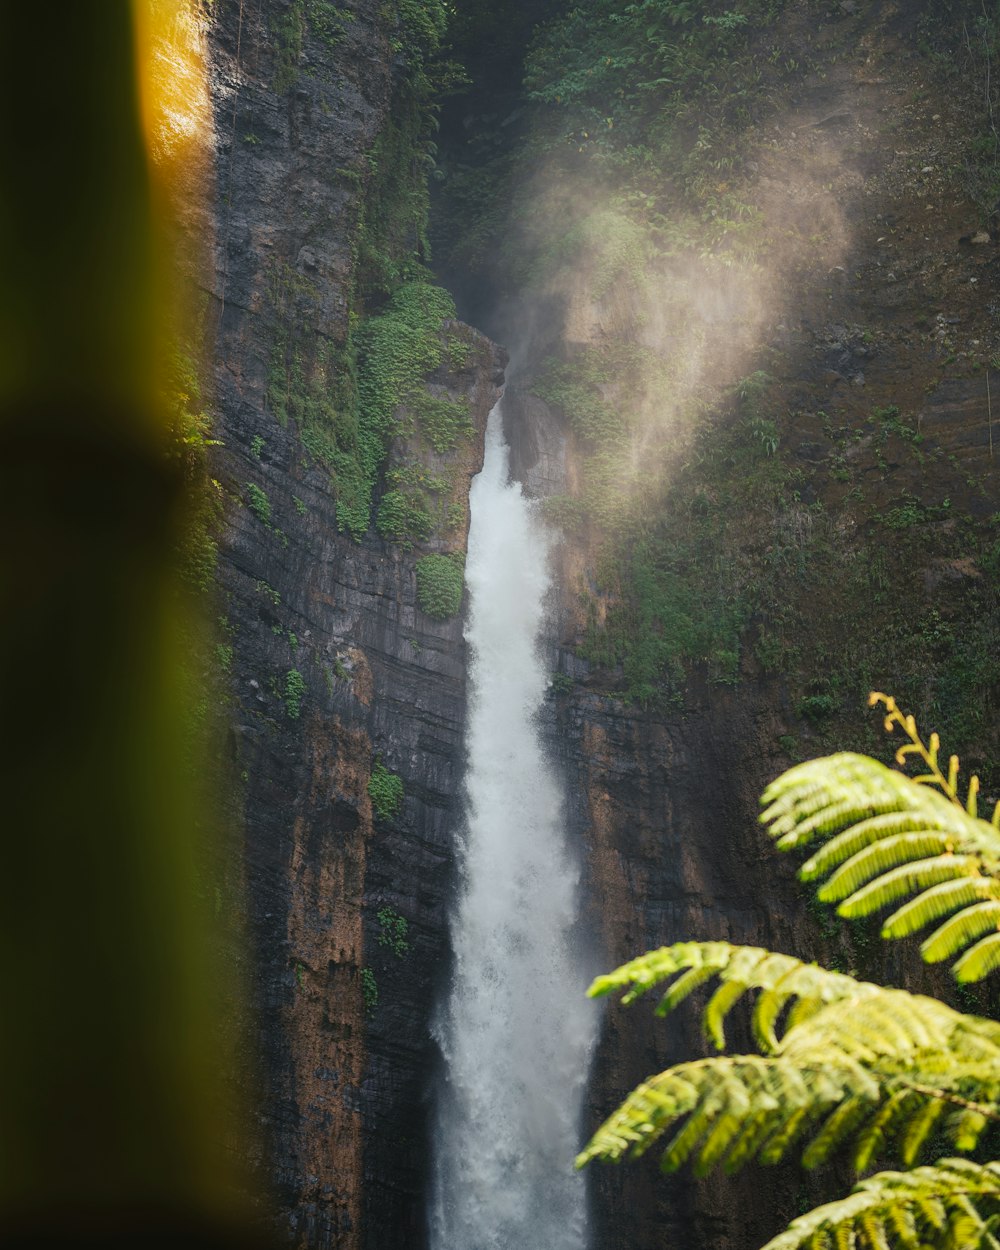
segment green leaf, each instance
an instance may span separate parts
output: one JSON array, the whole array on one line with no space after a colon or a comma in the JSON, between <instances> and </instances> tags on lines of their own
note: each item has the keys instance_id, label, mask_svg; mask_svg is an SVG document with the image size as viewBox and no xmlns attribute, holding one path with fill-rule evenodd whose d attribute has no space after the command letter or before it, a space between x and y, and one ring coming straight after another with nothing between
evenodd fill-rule
<instances>
[{"instance_id":1,"label":"green leaf","mask_svg":"<svg viewBox=\"0 0 1000 1250\"><path fill-rule=\"evenodd\" d=\"M969 946L984 934L1000 930L1000 901L990 900L970 906L950 918L930 935L921 945L921 952L925 960L931 964L951 957L957 951Z\"/></svg>"},{"instance_id":2,"label":"green leaf","mask_svg":"<svg viewBox=\"0 0 1000 1250\"><path fill-rule=\"evenodd\" d=\"M889 940L908 936L940 917L982 899L1000 897L1000 883L988 878L972 877L943 883L932 887L901 907L888 918L882 927L881 936Z\"/></svg>"},{"instance_id":3,"label":"green leaf","mask_svg":"<svg viewBox=\"0 0 1000 1250\"><path fill-rule=\"evenodd\" d=\"M838 914L851 919L863 917L886 906L897 899L943 881L972 876L978 872L978 860L973 856L948 855L922 860L895 868L863 887L839 905Z\"/></svg>"},{"instance_id":4,"label":"green leaf","mask_svg":"<svg viewBox=\"0 0 1000 1250\"><path fill-rule=\"evenodd\" d=\"M819 891L818 896L823 902L838 902L856 892L863 884L902 864L935 856L950 850L951 840L946 833L935 831L922 831L895 834L881 839L854 855L836 871Z\"/></svg>"},{"instance_id":5,"label":"green leaf","mask_svg":"<svg viewBox=\"0 0 1000 1250\"><path fill-rule=\"evenodd\" d=\"M958 981L965 983L978 981L1000 966L1000 933L994 933L979 941L959 958L953 966L953 971Z\"/></svg>"}]
</instances>

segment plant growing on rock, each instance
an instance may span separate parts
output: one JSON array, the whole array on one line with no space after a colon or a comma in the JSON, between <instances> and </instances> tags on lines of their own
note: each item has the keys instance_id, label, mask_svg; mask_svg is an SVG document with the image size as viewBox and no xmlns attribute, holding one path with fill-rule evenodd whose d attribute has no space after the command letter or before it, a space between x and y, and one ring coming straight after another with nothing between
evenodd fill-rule
<instances>
[{"instance_id":1,"label":"plant growing on rock","mask_svg":"<svg viewBox=\"0 0 1000 1250\"><path fill-rule=\"evenodd\" d=\"M402 778L386 769L380 758L376 758L367 787L376 815L383 820L388 820L395 816L402 806L404 791Z\"/></svg>"},{"instance_id":2,"label":"plant growing on rock","mask_svg":"<svg viewBox=\"0 0 1000 1250\"><path fill-rule=\"evenodd\" d=\"M269 526L271 522L271 506L269 498L265 491L254 483L247 483L247 493L246 498L248 506L262 523Z\"/></svg>"},{"instance_id":3,"label":"plant growing on rock","mask_svg":"<svg viewBox=\"0 0 1000 1250\"><path fill-rule=\"evenodd\" d=\"M421 610L426 614L437 619L446 619L457 614L461 606L464 575L464 559L459 553L446 555L432 554L423 557L416 563L417 599Z\"/></svg>"},{"instance_id":4,"label":"plant growing on rock","mask_svg":"<svg viewBox=\"0 0 1000 1250\"><path fill-rule=\"evenodd\" d=\"M703 1016L705 1032L719 1051L725 1046L725 1020L740 999L755 994L752 1024L758 1054L720 1056L676 1065L642 1083L592 1138L576 1162L637 1158L673 1131L662 1153L663 1170L674 1171L690 1159L698 1176L720 1165L732 1173L751 1160L773 1164L795 1152L810 1169L844 1147L859 1173L887 1155L908 1170L879 1172L862 1180L850 1195L801 1215L764 1250L886 1250L891 1245L917 1250L1000 1247L1000 1163L948 1157L914 1167L931 1140L964 1154L974 1150L987 1127L1000 1120L1000 1023L953 1010L936 999L880 986L764 949L694 941L653 951L594 981L591 997L623 989L626 1004L656 988L663 989L656 1013L667 1014L700 985L718 980ZM960 982L978 981L1000 965L1000 803L990 824L977 817L978 778L973 775L962 797L957 756L942 769L936 733L925 745L913 720L884 695L872 694L871 704L884 704L886 730L902 728L908 739L896 754L898 765L917 757L922 772L912 779L866 756L843 753L801 764L782 775L765 792L762 819L780 850L816 847L799 872L805 881L823 881L817 895L849 919L893 907L881 930L883 938L903 938L933 925L920 950L928 963L956 957L952 972Z\"/></svg>"},{"instance_id":5,"label":"plant growing on rock","mask_svg":"<svg viewBox=\"0 0 1000 1250\"><path fill-rule=\"evenodd\" d=\"M398 958L402 958L410 951L410 944L408 938L408 922L404 917L389 907L382 907L377 914L380 930L378 938L379 945L389 947Z\"/></svg>"},{"instance_id":6,"label":"plant growing on rock","mask_svg":"<svg viewBox=\"0 0 1000 1250\"><path fill-rule=\"evenodd\" d=\"M286 712L290 719L299 719L302 699L306 691L306 683L301 673L294 668L288 672L286 676L284 698Z\"/></svg>"},{"instance_id":7,"label":"plant growing on rock","mask_svg":"<svg viewBox=\"0 0 1000 1250\"><path fill-rule=\"evenodd\" d=\"M363 999L367 1016L374 1015L378 1002L378 987L375 975L370 968L363 968L360 973Z\"/></svg>"}]
</instances>

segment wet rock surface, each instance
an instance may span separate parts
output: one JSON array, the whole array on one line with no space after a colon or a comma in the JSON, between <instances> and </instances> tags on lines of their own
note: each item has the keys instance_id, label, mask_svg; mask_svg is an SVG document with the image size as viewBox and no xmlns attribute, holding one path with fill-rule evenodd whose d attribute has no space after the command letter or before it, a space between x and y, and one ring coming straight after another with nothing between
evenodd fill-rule
<instances>
[{"instance_id":1,"label":"wet rock surface","mask_svg":"<svg viewBox=\"0 0 1000 1250\"><path fill-rule=\"evenodd\" d=\"M227 748L234 816L243 832L245 891L251 937L247 1080L259 1113L258 1175L274 1194L279 1226L297 1247L405 1250L424 1246L429 1096L436 1068L430 1011L447 966L446 914L463 763L464 659L460 619L434 622L415 603L416 555L368 534L360 545L339 532L327 474L304 452L293 422L281 426L267 397L274 340L297 312L296 283L309 283L308 332L338 346L346 336L351 249L367 154L385 120L392 87L391 38L376 0L357 0L334 48L306 30L293 83L284 86L288 3L215 0L212 31L218 177L215 268L207 315L218 363L214 395L223 443L213 469L227 498L219 600L230 696ZM856 474L875 508L891 509L910 493L927 507L988 516L996 507L988 362L997 351L995 244L979 237L975 210L941 171L964 126L961 101L930 99L906 55L871 68L860 6L842 3L837 21L862 52L810 80L759 156L765 206L795 199L786 171L808 165L826 191L804 212L811 225L789 244L788 287L765 327L788 421L782 426L782 455L819 471L803 491L803 507L820 500L849 535ZM552 670L571 681L552 690L544 721L550 752L566 778L567 818L584 874L586 903L580 931L598 970L679 938L727 938L818 957L831 953L786 862L773 855L755 826L759 791L791 761L784 744L794 735L809 755L821 746L780 675L764 676L748 655L736 687L714 685L696 671L680 707L646 711L615 696L615 674L593 675L576 651L584 629L574 594L588 576L587 550L568 542L557 553L560 584L548 646ZM652 1156L639 1165L592 1169L592 1220L596 1250L644 1250L665 1244L711 1250L752 1250L802 1208L805 1183L796 1171L729 1181L663 1180ZM637 1081L673 1061L705 1053L694 1008L664 1024L640 1003L625 1012L608 1006L583 1128L593 1127ZM512 393L508 414L515 473L535 497L571 491L578 468L562 418L534 395ZM503 360L486 340L468 330L474 366L431 378L431 393L469 399L478 436L449 466L456 505L477 463ZM984 574L959 554L912 571L927 595L956 595ZM915 415L924 454L941 449L930 474L898 430L876 447L870 412L894 404ZM373 810L367 784L376 757L404 782L402 810L384 821ZM407 920L407 950L383 942L382 909ZM887 980L904 974L892 953L884 955ZM252 482L269 505L253 507ZM275 278L292 297L274 298Z\"/></svg>"},{"instance_id":2,"label":"wet rock surface","mask_svg":"<svg viewBox=\"0 0 1000 1250\"><path fill-rule=\"evenodd\" d=\"M217 156L215 268L205 318L214 341L217 438L213 469L226 503L218 572L220 664L225 670L230 819L242 830L243 886L251 945L244 970L248 988L245 1083L258 1131L239 1150L253 1153L261 1193L270 1193L278 1232L302 1248L419 1247L423 1242L428 1089L435 1059L429 1024L434 985L447 959L446 911L461 774L465 684L461 617L439 622L417 604L414 566L419 555L369 534L359 543L339 531L329 475L303 447L294 419L281 424L269 394L269 371L279 335L342 346L346 335L353 262L351 248L369 151L386 119L392 88L391 14L373 0L357 0L333 42L306 22L298 44L288 34L295 5L269 0L257 7L221 0L213 8L210 36ZM428 379L430 394L467 404L475 433L457 452L428 457L428 471L447 472L463 508L481 457L486 417L498 394L505 358L484 336L454 322L442 332L466 343L466 364ZM403 805L386 820L374 811L367 785L376 759L403 781ZM407 949L400 955L380 943L378 912L386 907L408 923ZM406 452L403 438L390 450L390 465ZM460 517L453 547L465 541Z\"/></svg>"},{"instance_id":3,"label":"wet rock surface","mask_svg":"<svg viewBox=\"0 0 1000 1250\"><path fill-rule=\"evenodd\" d=\"M988 518L998 507L993 411L1000 384L994 369L998 269L991 235L968 230L977 215L954 171L967 120L963 103L925 90L923 75L887 33L873 34L859 6L843 4L843 22L855 22L865 54L810 78L760 157L761 182L790 200L797 187L775 171L793 169L801 187L827 168L837 212L817 194L815 237L790 242L782 285L761 333L778 386L772 399L781 430L781 455L808 468L801 501L824 511L839 542L849 544L874 513L912 506L926 524L956 528L951 509L969 518ZM560 587L548 638L551 670L574 679L551 691L545 721L549 751L566 777L567 819L582 865L586 903L580 929L601 971L673 941L718 939L761 945L948 997L954 988L920 964L913 951L878 943L877 928L848 935L834 917L818 918L787 859L775 854L757 825L758 799L767 783L797 759L841 747L804 720L786 676L763 673L747 646L736 686L714 684L697 664L675 708L642 708L621 698L622 673L590 671L578 654L587 626L579 605L592 565L586 537L567 537L556 551ZM656 1148L641 1162L590 1167L593 1244L601 1250L638 1250L666 1244L710 1250L754 1250L804 1210L846 1192L855 1179L846 1170L813 1177L792 1165L697 1181L688 1168L672 1179L659 1173ZM698 996L674 1016L658 1021L645 1000L626 1009L607 1003L581 1137L600 1123L638 1082L670 1064L710 1053L700 1028ZM986 575L956 542L954 559L929 553L895 594L912 597L914 613L944 612ZM512 409L514 463L527 488L541 495L565 490L579 468L570 436L562 476L542 471L544 438L517 428L533 412L531 396ZM865 603L857 604L857 628L877 628ZM735 1033L730 1050L752 1049L751 1038ZM821 597L811 628L825 628ZM891 423L900 410L913 433Z\"/></svg>"}]
</instances>

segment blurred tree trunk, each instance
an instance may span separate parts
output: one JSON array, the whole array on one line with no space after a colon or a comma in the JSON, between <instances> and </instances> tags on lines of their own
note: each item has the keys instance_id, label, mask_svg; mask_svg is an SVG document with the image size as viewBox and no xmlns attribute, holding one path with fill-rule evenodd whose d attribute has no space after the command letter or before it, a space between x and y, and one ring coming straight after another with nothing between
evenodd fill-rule
<instances>
[{"instance_id":1,"label":"blurred tree trunk","mask_svg":"<svg viewBox=\"0 0 1000 1250\"><path fill-rule=\"evenodd\" d=\"M192 779L184 761L183 693L178 662L180 599L172 572L182 492L175 460L168 459L155 360L162 323L155 282L157 233L138 103L133 12L124 0L46 5L5 3L0 76L0 232L3 250L0 320L0 699L6 725L0 760L6 855L2 870L2 959L0 1225L7 1246L57 1238L67 1244L221 1244L241 1220L220 1168L220 1054L212 1021L207 937L199 909Z\"/></svg>"}]
</instances>

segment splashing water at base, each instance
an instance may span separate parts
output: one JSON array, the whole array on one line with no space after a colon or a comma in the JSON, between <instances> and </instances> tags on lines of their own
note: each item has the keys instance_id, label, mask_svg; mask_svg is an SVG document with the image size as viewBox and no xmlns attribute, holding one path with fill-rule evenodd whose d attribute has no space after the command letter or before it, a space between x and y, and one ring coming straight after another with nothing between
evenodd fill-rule
<instances>
[{"instance_id":1,"label":"splashing water at base","mask_svg":"<svg viewBox=\"0 0 1000 1250\"><path fill-rule=\"evenodd\" d=\"M431 1250L584 1250L587 1241L584 1181L572 1168L579 1145L579 1111L596 1024L596 1010L584 997L587 976L574 939L578 869L565 844L560 787L543 754L535 719L549 680L537 647L549 581L547 536L517 484L508 484L509 458L498 405L489 416L484 467L470 495L472 518L466 576L472 606L466 636L471 648L466 831L458 850L461 873L460 901L453 919L454 979L437 1027L447 1073L438 1109L431 1225Z\"/></svg>"}]
</instances>

